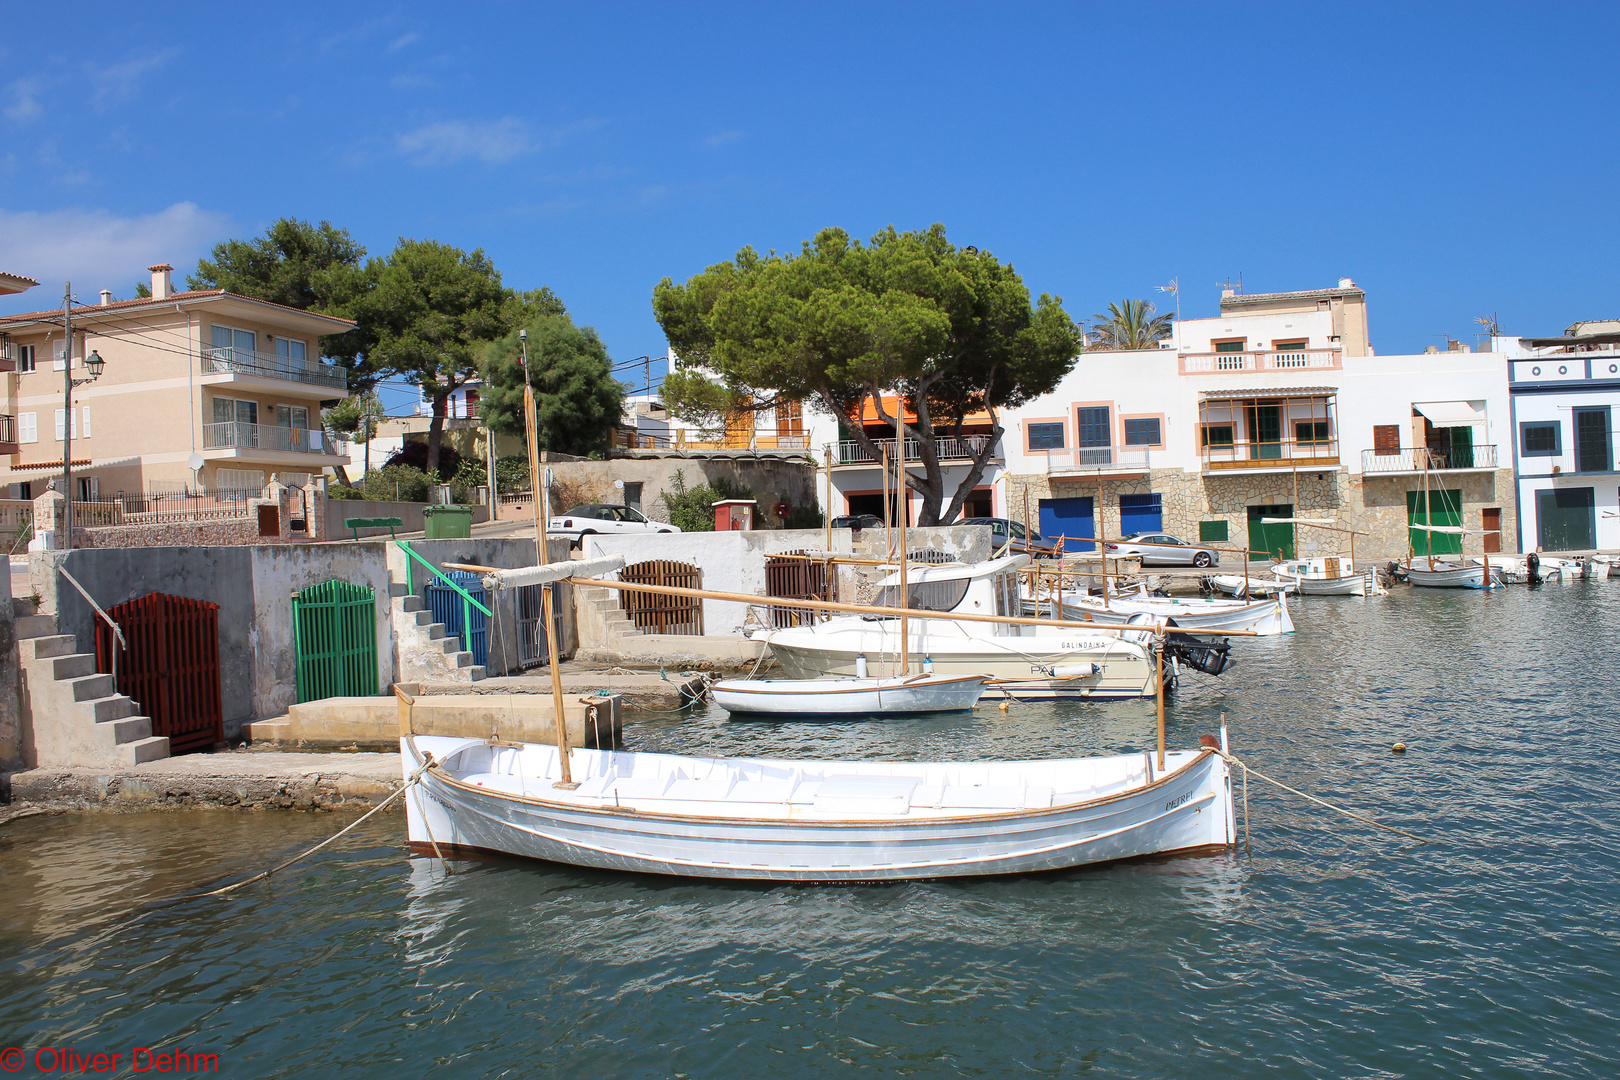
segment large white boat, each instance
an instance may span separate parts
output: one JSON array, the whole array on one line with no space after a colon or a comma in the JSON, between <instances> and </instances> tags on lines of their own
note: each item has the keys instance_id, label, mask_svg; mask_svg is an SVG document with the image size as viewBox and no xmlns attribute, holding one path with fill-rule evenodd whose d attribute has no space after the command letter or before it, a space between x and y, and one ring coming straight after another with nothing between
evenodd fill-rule
<instances>
[{"instance_id":1,"label":"large white boat","mask_svg":"<svg viewBox=\"0 0 1620 1080\"><path fill-rule=\"evenodd\" d=\"M901 672L900 618L856 614L791 628L754 631L753 639L766 641L788 679L904 674L986 675L986 695L1044 699L1149 697L1157 691L1152 631L1106 628L1099 625L1027 625L971 622L908 616L906 672ZM910 609L1016 617L1022 609L1017 571L1029 563L1027 554L972 564L951 563L911 568L907 590ZM884 578L873 605L901 607L898 573Z\"/></svg>"},{"instance_id":2,"label":"large white boat","mask_svg":"<svg viewBox=\"0 0 1620 1080\"><path fill-rule=\"evenodd\" d=\"M1061 593L1061 618L1107 625L1127 624L1132 618L1143 616L1157 621L1172 620L1177 627L1216 633L1249 631L1262 637L1295 632L1284 592L1273 598L1252 600L1185 599L1176 597L1129 596L1104 598L1077 591Z\"/></svg>"},{"instance_id":3,"label":"large white boat","mask_svg":"<svg viewBox=\"0 0 1620 1080\"><path fill-rule=\"evenodd\" d=\"M433 759L406 796L409 846L426 854L484 850L602 869L707 878L819 882L868 882L1028 873L1150 855L1225 849L1234 842L1233 796L1227 761L1212 749L1166 752L1161 772L1150 753L1063 760L946 763L715 758L575 749L568 758L576 788L557 787L562 761L555 747L407 734L400 739L406 781Z\"/></svg>"},{"instance_id":4,"label":"large white boat","mask_svg":"<svg viewBox=\"0 0 1620 1080\"><path fill-rule=\"evenodd\" d=\"M1388 594L1378 582L1376 572L1371 566L1356 565L1351 559L1333 556L1315 558L1286 560L1271 567L1272 574L1278 581L1296 584L1299 595L1364 597Z\"/></svg>"}]
</instances>

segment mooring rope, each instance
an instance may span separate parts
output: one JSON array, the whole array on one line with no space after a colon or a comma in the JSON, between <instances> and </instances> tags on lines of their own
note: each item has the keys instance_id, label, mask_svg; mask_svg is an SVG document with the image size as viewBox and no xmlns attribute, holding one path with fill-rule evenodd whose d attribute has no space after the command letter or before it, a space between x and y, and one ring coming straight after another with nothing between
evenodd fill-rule
<instances>
[{"instance_id":1,"label":"mooring rope","mask_svg":"<svg viewBox=\"0 0 1620 1080\"><path fill-rule=\"evenodd\" d=\"M1427 840L1412 833L1379 822L1369 817L1344 808L1290 786L1257 770L1232 754L1217 749L1214 750L1230 764L1240 766L1244 771L1245 839L1245 846L1248 847L1248 812L1247 775L1252 772L1255 777L1302 798L1369 825L1414 840L1421 844L1428 844Z\"/></svg>"},{"instance_id":2,"label":"mooring rope","mask_svg":"<svg viewBox=\"0 0 1620 1080\"><path fill-rule=\"evenodd\" d=\"M414 771L402 786L375 807L338 832L298 855L272 868L236 883L206 892L176 897L172 901L181 901L207 898L222 895L256 882L267 879L272 875L304 859L330 844L350 831L406 793L412 787L421 782L422 775L430 769L438 767L439 763L433 760L431 753L424 753L425 762ZM429 830L429 839L447 874L452 873Z\"/></svg>"}]
</instances>

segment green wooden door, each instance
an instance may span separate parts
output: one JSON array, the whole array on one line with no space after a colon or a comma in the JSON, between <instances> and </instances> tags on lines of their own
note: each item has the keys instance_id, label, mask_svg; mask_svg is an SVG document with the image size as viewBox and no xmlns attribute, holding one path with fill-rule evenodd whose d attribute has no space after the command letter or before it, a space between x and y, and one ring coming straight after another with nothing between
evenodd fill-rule
<instances>
[{"instance_id":1,"label":"green wooden door","mask_svg":"<svg viewBox=\"0 0 1620 1080\"><path fill-rule=\"evenodd\" d=\"M1251 459L1280 459L1282 455L1282 409L1280 405L1253 405L1246 408Z\"/></svg>"},{"instance_id":2,"label":"green wooden door","mask_svg":"<svg viewBox=\"0 0 1620 1080\"><path fill-rule=\"evenodd\" d=\"M1256 558L1266 556L1276 559L1287 560L1295 558L1295 537L1293 523L1265 523L1262 518L1292 518L1294 509L1291 504L1248 506L1248 545Z\"/></svg>"},{"instance_id":3,"label":"green wooden door","mask_svg":"<svg viewBox=\"0 0 1620 1080\"><path fill-rule=\"evenodd\" d=\"M1474 468L1473 429L1467 426L1449 428L1449 448L1447 457L1449 468Z\"/></svg>"},{"instance_id":4,"label":"green wooden door","mask_svg":"<svg viewBox=\"0 0 1620 1080\"><path fill-rule=\"evenodd\" d=\"M293 596L292 606L297 666L296 677L299 703L339 696L372 696L379 692L376 640L375 590L336 579L312 586Z\"/></svg>"},{"instance_id":5,"label":"green wooden door","mask_svg":"<svg viewBox=\"0 0 1620 1080\"><path fill-rule=\"evenodd\" d=\"M1460 490L1439 490L1428 492L1427 506L1424 505L1424 491L1408 491L1408 509L1409 525L1426 525L1462 527L1462 499ZM1462 553L1462 538L1459 534L1436 533L1421 529L1409 529L1411 549L1416 556L1437 555L1453 555Z\"/></svg>"},{"instance_id":6,"label":"green wooden door","mask_svg":"<svg viewBox=\"0 0 1620 1080\"><path fill-rule=\"evenodd\" d=\"M1552 489L1537 492L1538 533L1541 549L1548 551L1588 550L1595 547L1595 500L1593 488Z\"/></svg>"}]
</instances>

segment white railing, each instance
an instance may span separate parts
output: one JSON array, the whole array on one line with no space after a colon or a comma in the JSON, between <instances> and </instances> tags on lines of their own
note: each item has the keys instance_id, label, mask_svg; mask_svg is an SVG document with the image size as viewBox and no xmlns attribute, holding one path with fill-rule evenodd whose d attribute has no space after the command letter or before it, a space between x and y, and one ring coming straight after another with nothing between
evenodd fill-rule
<instances>
[{"instance_id":1,"label":"white railing","mask_svg":"<svg viewBox=\"0 0 1620 1080\"><path fill-rule=\"evenodd\" d=\"M1180 355L1180 373L1187 374L1303 370L1310 369L1339 369L1342 365L1342 352L1337 349L1307 349L1282 351L1254 351L1235 353L1189 353Z\"/></svg>"},{"instance_id":2,"label":"white railing","mask_svg":"<svg viewBox=\"0 0 1620 1080\"><path fill-rule=\"evenodd\" d=\"M204 374L240 374L285 381L297 382L346 391L348 370L340 366L296 361L288 357L232 347L204 346L201 357L201 369Z\"/></svg>"},{"instance_id":3,"label":"white railing","mask_svg":"<svg viewBox=\"0 0 1620 1080\"><path fill-rule=\"evenodd\" d=\"M330 435L319 429L308 429L259 424L237 423L218 423L203 425L204 449L224 449L235 448L341 456L348 455L347 441Z\"/></svg>"},{"instance_id":4,"label":"white railing","mask_svg":"<svg viewBox=\"0 0 1620 1080\"><path fill-rule=\"evenodd\" d=\"M873 441L873 448L852 440L838 442L836 462L841 465L878 463L884 447L893 456L896 443L893 439ZM982 452L991 439L990 435L975 435L957 439L944 438L935 440L936 454L940 460L971 460ZM908 439L906 443L906 461L921 461L920 440ZM990 460L1000 457L1000 446L992 451Z\"/></svg>"},{"instance_id":5,"label":"white railing","mask_svg":"<svg viewBox=\"0 0 1620 1080\"><path fill-rule=\"evenodd\" d=\"M1091 448L1050 449L1034 452L1046 455L1046 471L1048 475L1083 472L1142 471L1150 469L1150 451L1141 447L1097 447Z\"/></svg>"},{"instance_id":6,"label":"white railing","mask_svg":"<svg viewBox=\"0 0 1620 1080\"><path fill-rule=\"evenodd\" d=\"M1467 448L1455 448L1449 455L1421 448L1409 448L1397 450L1363 450L1361 462L1363 474L1398 473L1413 473L1425 471L1484 469L1497 468L1497 447L1493 444L1480 444Z\"/></svg>"}]
</instances>

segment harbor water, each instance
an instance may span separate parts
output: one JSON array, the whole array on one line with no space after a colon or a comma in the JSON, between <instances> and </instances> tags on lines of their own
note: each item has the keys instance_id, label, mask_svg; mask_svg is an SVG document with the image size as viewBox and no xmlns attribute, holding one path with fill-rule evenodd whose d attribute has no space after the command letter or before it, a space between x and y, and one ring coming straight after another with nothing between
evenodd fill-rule
<instances>
[{"instance_id":1,"label":"harbor water","mask_svg":"<svg viewBox=\"0 0 1620 1080\"><path fill-rule=\"evenodd\" d=\"M23 1054L14 1076L42 1073L42 1048L123 1055L113 1075L130 1075L130 1050L217 1056L218 1075L232 1077L569 1077L951 1076L1612 1077L1620 1051L1620 674L1620 582L1594 581L1486 593L1398 589L1389 598L1295 600L1297 635L1235 642L1238 666L1222 679L1188 676L1169 709L1170 744L1187 747L1228 719L1234 752L1271 776L1429 839L1419 846L1251 781L1252 850L1007 879L839 887L744 885L627 876L507 859L460 863L456 875L403 850L403 816L384 813L304 863L225 898L156 903L255 873L328 835L343 823L334 815L199 813L33 817L0 827L0 1051ZM741 721L709 707L689 716L630 716L631 748L723 755L987 759L1139 751L1153 740L1152 701L1092 705L986 704L972 714L861 722Z\"/></svg>"}]
</instances>

